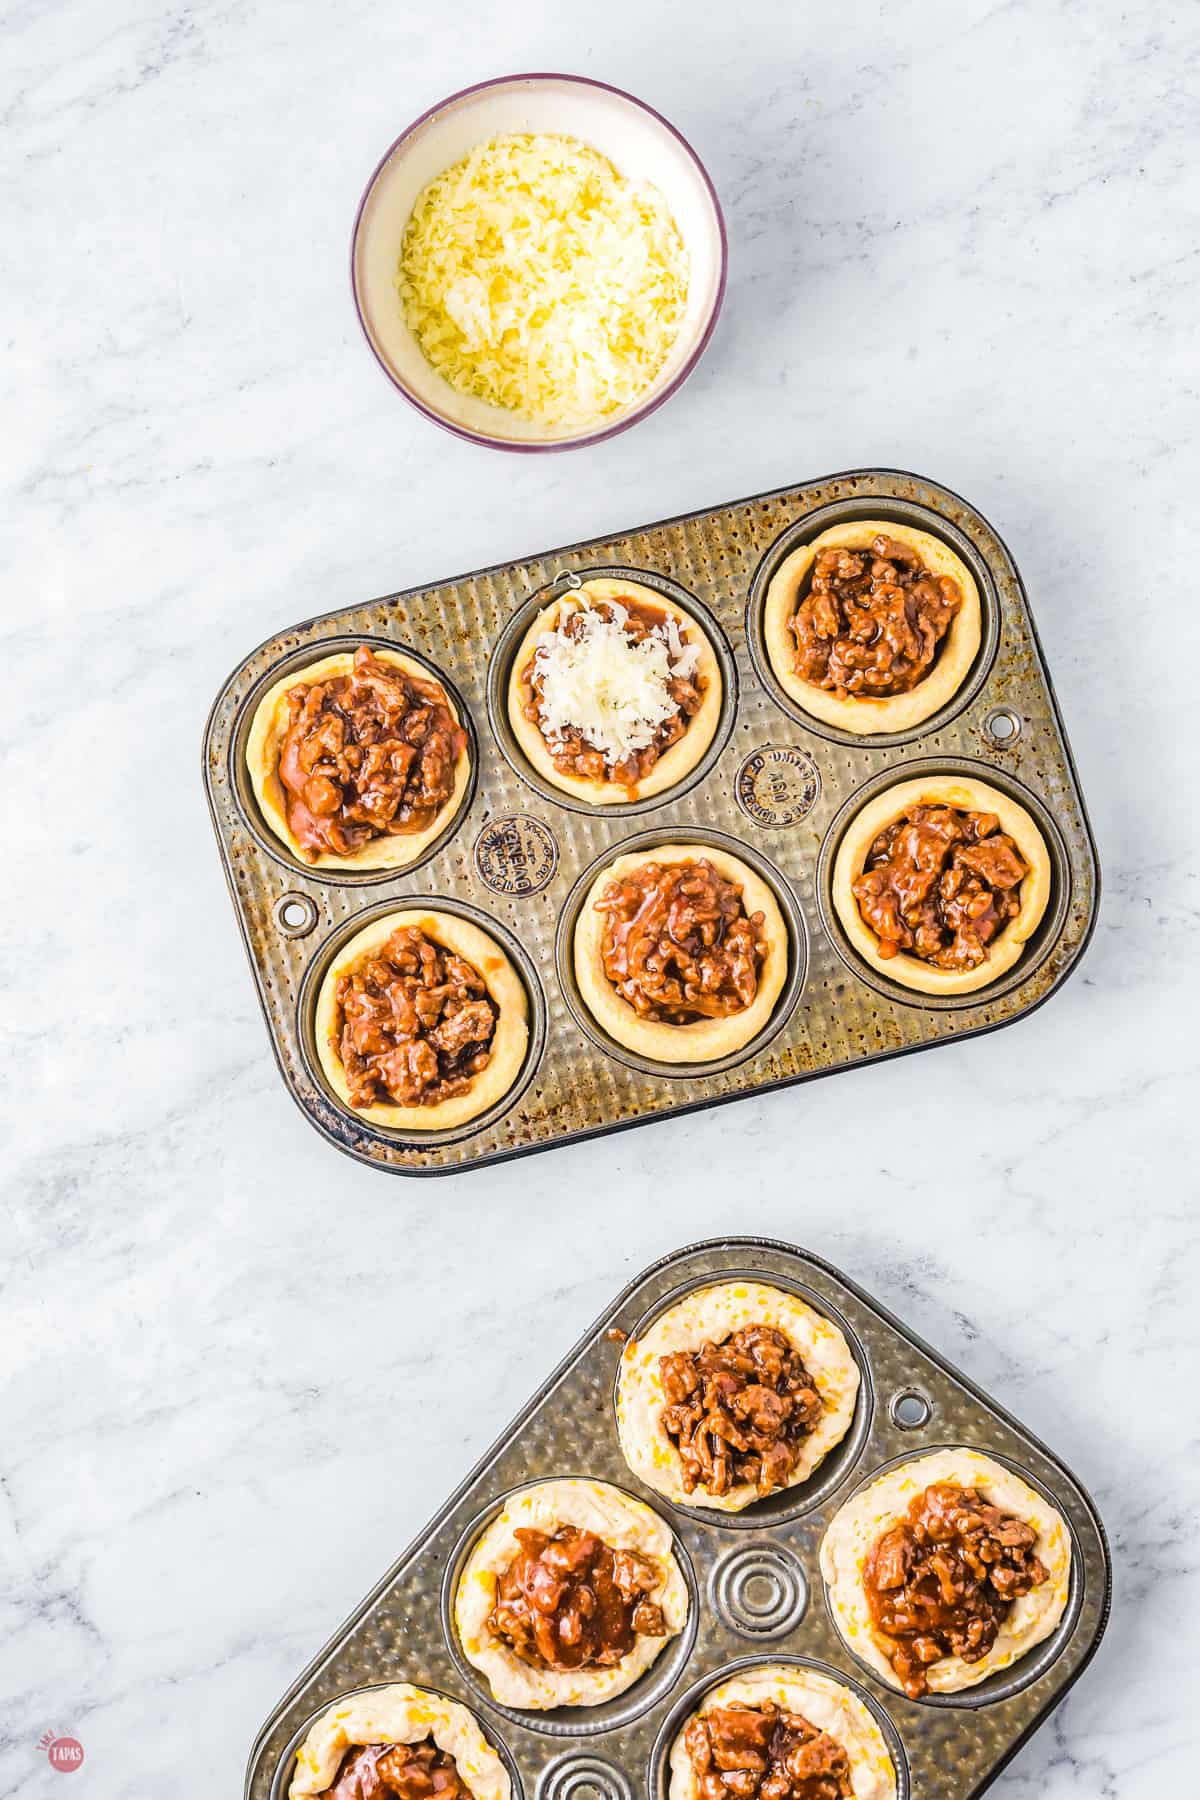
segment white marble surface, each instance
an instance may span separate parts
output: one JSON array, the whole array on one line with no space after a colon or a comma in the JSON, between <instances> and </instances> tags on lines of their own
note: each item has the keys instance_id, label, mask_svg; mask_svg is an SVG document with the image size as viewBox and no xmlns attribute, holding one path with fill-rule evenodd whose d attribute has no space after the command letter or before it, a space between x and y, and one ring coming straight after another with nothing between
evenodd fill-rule
<instances>
[{"instance_id":1,"label":"white marble surface","mask_svg":"<svg viewBox=\"0 0 1200 1800\"><path fill-rule=\"evenodd\" d=\"M1058 1447L1094 1491L1113 1537L1117 1605L1105 1646L1074 1695L997 1784L1006 1800L1136 1800L1195 1791L1197 1642L1195 974L1194 709L1200 639L1190 524L1196 495L1197 37L1185 7L940 1L918 6L676 5L404 7L14 0L2 21L5 640L10 681L2 714L6 856L3 1307L0 1442L0 1791L26 1799L60 1792L37 1740L46 1728L78 1735L87 1757L71 1791L116 1800L236 1793L252 1734L284 1686L618 1285L654 1255L698 1235L750 1228L795 1238L839 1261ZM277 1080L208 830L196 754L210 695L245 649L288 621L385 590L832 469L874 461L923 470L975 499L1021 560L1076 750L1106 869L1104 912L1085 970L1051 1005L1010 1032L778 1097L438 1185L408 1185L356 1167L321 1145ZM699 375L652 422L593 452L523 462L469 449L404 410L360 343L346 288L346 240L362 180L400 125L454 86L523 67L578 69L638 90L680 124L706 157L728 212L733 270L724 320Z\"/></svg>"}]
</instances>

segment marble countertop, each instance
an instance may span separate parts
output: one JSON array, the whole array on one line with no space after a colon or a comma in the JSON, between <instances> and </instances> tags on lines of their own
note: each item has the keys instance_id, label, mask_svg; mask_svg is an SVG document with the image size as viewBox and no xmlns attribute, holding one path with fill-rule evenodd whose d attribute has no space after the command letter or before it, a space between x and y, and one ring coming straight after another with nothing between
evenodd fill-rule
<instances>
[{"instance_id":1,"label":"marble countertop","mask_svg":"<svg viewBox=\"0 0 1200 1800\"><path fill-rule=\"evenodd\" d=\"M1196 481L1197 35L1183 8L933 0L924 5L697 9L627 0L581 13L540 0L503 11L465 0L452 16L351 0L339 7L29 3L3 20L4 632L10 675L2 722L6 840L3 1325L0 1335L0 1790L21 1800L59 1792L41 1734L74 1734L86 1752L72 1791L117 1800L238 1792L250 1740L279 1694L615 1290L652 1257L698 1236L754 1230L802 1242L844 1267L1051 1443L1093 1491L1112 1536L1115 1614L1096 1663L995 1786L1006 1800L1136 1800L1193 1790L1196 1761L1196 1029L1194 758L1200 615L1189 590ZM243 651L288 622L394 588L840 468L871 463L918 469L969 496L1003 533L1022 566L1090 805L1107 881L1098 931L1083 970L1051 1004L1010 1031L758 1101L439 1184L409 1184L353 1165L320 1142L278 1082L211 839L197 764L210 697ZM728 213L732 272L724 317L701 370L650 422L596 450L547 459L497 457L438 433L399 403L360 341L346 286L347 235L363 179L402 124L449 89L522 67L574 69L634 89L676 121L706 158Z\"/></svg>"}]
</instances>

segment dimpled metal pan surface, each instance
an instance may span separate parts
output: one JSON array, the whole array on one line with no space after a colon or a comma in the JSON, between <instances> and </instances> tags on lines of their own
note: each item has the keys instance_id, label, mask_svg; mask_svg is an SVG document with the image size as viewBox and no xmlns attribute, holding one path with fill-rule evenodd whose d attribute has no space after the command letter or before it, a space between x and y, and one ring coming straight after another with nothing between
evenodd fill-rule
<instances>
[{"instance_id":1,"label":"dimpled metal pan surface","mask_svg":"<svg viewBox=\"0 0 1200 1800\"><path fill-rule=\"evenodd\" d=\"M1017 569L999 536L971 506L943 487L904 472L862 471L827 478L340 610L279 633L241 662L216 699L205 734L204 771L214 828L275 1053L287 1087L312 1124L335 1146L365 1162L400 1173L447 1173L915 1050L1013 1022L1048 997L1078 963L1095 919L1099 871L1075 772ZM291 859L260 820L243 761L253 707L267 686L320 655L367 639L398 645L426 662L449 687L470 719L475 776L467 805L418 866L406 872L334 877ZM769 1029L733 1059L692 1069L647 1066L603 1038L576 993L567 936L589 871L634 843L707 837L758 866L775 887L792 934L792 970ZM531 1048L521 1079L498 1108L454 1134L399 1134L368 1125L339 1103L321 1074L311 1024L320 977L338 946L374 912L437 898L499 935L530 992ZM581 809L524 765L506 720L504 698L510 660L531 617L552 594L589 573L621 573L675 597L708 625L722 665L727 701L712 750L679 789L629 808ZM1053 860L1053 894L1042 926L1009 977L954 1002L910 993L858 958L845 940L830 901L832 858L850 813L879 783L931 771L970 772L1016 796L1039 821ZM862 739L805 719L774 681L762 644L761 611L769 578L788 551L831 524L869 515L938 532L970 566L980 590L984 620L980 654L959 695L927 723L901 736Z\"/></svg>"},{"instance_id":2,"label":"dimpled metal pan surface","mask_svg":"<svg viewBox=\"0 0 1200 1800\"><path fill-rule=\"evenodd\" d=\"M704 1689L737 1663L788 1660L816 1666L852 1687L874 1712L897 1766L899 1800L967 1800L982 1793L1078 1678L1100 1642L1110 1605L1111 1569L1103 1529L1088 1495L1054 1454L851 1281L817 1256L773 1239L738 1237L700 1243L659 1260L631 1283L600 1317L415 1541L282 1698L259 1734L247 1767L246 1800L285 1800L296 1748L313 1717L343 1693L374 1684L405 1680L449 1694L470 1707L510 1768L516 1800L666 1800L666 1754ZM1068 1523L1073 1543L1071 1593L1064 1619L1052 1637L1008 1670L959 1696L911 1702L879 1681L849 1653L829 1614L817 1557L824 1530L844 1499L886 1465L961 1443L1010 1464L1050 1498ZM798 1293L843 1329L863 1375L859 1403L849 1434L807 1483L734 1515L672 1505L639 1484L623 1460L616 1436L613 1395L622 1341L692 1288L739 1275L762 1279ZM531 1481L572 1475L608 1480L653 1505L672 1528L693 1604L688 1628L626 1694L595 1708L525 1715L496 1705L456 1644L450 1614L455 1577L475 1536L506 1493Z\"/></svg>"}]
</instances>

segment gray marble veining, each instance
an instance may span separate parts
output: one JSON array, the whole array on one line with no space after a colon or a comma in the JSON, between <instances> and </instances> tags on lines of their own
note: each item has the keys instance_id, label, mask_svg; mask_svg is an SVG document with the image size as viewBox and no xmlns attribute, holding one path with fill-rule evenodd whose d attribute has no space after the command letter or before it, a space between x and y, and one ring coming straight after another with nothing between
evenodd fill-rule
<instances>
[{"instance_id":1,"label":"gray marble veining","mask_svg":"<svg viewBox=\"0 0 1200 1800\"><path fill-rule=\"evenodd\" d=\"M9 892L4 939L4 1232L0 1340L0 1791L27 1800L61 1791L39 1738L73 1733L86 1751L73 1791L113 1800L237 1791L252 1734L279 1693L618 1286L652 1256L699 1235L746 1229L797 1239L843 1266L1048 1440L1092 1490L1113 1536L1117 1606L1095 1666L997 1784L1006 1800L1138 1800L1191 1790L1197 1759L1196 1284L1194 701L1200 618L1192 599L1200 36L1186 9L940 0L817 11L766 2L712 16L670 3L498 11L467 0L450 16L353 0L337 9L16 2L1 20L4 620L10 699L0 713ZM614 527L866 462L920 469L969 496L1009 540L1027 583L1091 809L1107 881L1098 932L1082 972L1048 1007L1005 1034L481 1175L416 1187L355 1167L324 1147L288 1101L272 1064L204 815L197 751L208 699L243 652L290 619ZM453 87L523 67L576 69L643 93L696 142L727 206L732 275L723 321L699 372L653 420L596 451L526 460L489 455L436 432L401 406L359 341L347 290L346 241L363 178L402 124Z\"/></svg>"}]
</instances>

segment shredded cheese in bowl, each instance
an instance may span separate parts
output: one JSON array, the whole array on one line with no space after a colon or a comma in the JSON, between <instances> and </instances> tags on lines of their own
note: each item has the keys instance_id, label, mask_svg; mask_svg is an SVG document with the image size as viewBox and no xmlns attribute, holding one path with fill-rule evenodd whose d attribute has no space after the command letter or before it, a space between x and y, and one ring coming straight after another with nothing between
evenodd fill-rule
<instances>
[{"instance_id":1,"label":"shredded cheese in bowl","mask_svg":"<svg viewBox=\"0 0 1200 1800\"><path fill-rule=\"evenodd\" d=\"M574 138L549 134L512 134L493 138L434 179L419 195L406 227L396 282L406 322L431 365L456 389L549 427L576 427L620 412L644 394L665 364L684 318L688 289L688 254L663 196L652 184L627 180L595 149Z\"/></svg>"}]
</instances>

